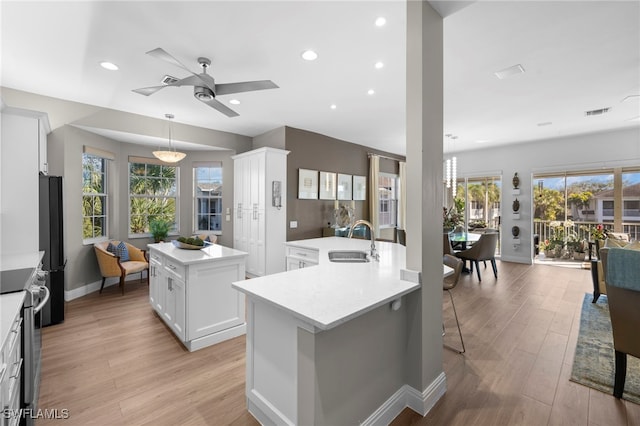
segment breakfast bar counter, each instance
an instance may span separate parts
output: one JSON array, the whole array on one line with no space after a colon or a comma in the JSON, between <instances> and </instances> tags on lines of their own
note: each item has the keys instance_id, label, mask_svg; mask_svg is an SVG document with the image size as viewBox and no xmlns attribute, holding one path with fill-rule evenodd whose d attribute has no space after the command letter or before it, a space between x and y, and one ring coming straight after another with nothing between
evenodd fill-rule
<instances>
[{"instance_id":1,"label":"breakfast bar counter","mask_svg":"<svg viewBox=\"0 0 640 426\"><path fill-rule=\"evenodd\" d=\"M374 420L381 408L391 403L403 387L408 342L407 317L412 311L405 298L421 287L418 273L405 270L405 246L387 242L375 242L379 258L362 263L330 262L329 253L335 250L361 251L370 252L370 240L329 237L286 242L288 271L244 281L233 282L233 287L247 295L247 366L246 391L248 410L263 424L355 424ZM445 276L452 270L443 266Z\"/></svg>"}]
</instances>

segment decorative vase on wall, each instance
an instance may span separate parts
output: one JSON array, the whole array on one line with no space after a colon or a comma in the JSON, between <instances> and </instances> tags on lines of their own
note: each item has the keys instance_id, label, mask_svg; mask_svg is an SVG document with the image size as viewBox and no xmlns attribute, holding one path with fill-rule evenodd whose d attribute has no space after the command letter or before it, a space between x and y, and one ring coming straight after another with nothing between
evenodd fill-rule
<instances>
[{"instance_id":1,"label":"decorative vase on wall","mask_svg":"<svg viewBox=\"0 0 640 426\"><path fill-rule=\"evenodd\" d=\"M513 185L514 189L518 189L519 187L520 180L519 179L518 174L516 171L512 180Z\"/></svg>"},{"instance_id":2,"label":"decorative vase on wall","mask_svg":"<svg viewBox=\"0 0 640 426\"><path fill-rule=\"evenodd\" d=\"M520 230L518 226L513 226L511 231L514 238L518 237L519 235Z\"/></svg>"},{"instance_id":3,"label":"decorative vase on wall","mask_svg":"<svg viewBox=\"0 0 640 426\"><path fill-rule=\"evenodd\" d=\"M518 212L520 207L520 204L518 199L516 198L513 202L512 206L513 212Z\"/></svg>"}]
</instances>

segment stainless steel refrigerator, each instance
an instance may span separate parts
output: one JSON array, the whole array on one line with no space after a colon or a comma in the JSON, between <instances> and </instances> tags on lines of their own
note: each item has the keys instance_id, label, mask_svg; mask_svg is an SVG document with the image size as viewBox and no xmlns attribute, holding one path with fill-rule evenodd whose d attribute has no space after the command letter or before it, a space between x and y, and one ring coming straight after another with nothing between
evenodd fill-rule
<instances>
[{"instance_id":1,"label":"stainless steel refrigerator","mask_svg":"<svg viewBox=\"0 0 640 426\"><path fill-rule=\"evenodd\" d=\"M66 260L64 251L63 214L63 178L58 176L47 176L41 174L39 184L39 247L44 253L42 270L47 271L46 285L49 289L51 294L49 301L42 310L42 325L45 326L59 323L64 321L64 271Z\"/></svg>"}]
</instances>

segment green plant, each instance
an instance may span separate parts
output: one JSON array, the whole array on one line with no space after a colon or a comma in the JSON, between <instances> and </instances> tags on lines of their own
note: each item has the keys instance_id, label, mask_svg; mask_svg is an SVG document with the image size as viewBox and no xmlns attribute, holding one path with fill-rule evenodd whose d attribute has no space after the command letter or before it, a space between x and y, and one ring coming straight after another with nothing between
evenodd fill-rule
<instances>
[{"instance_id":1,"label":"green plant","mask_svg":"<svg viewBox=\"0 0 640 426\"><path fill-rule=\"evenodd\" d=\"M153 237L155 242L159 242L167 238L168 234L172 227L173 223L167 220L159 219L154 219L149 222L150 231Z\"/></svg>"},{"instance_id":2,"label":"green plant","mask_svg":"<svg viewBox=\"0 0 640 426\"><path fill-rule=\"evenodd\" d=\"M464 223L464 219L462 211L459 210L453 206L448 209L445 207L443 207L443 229L454 229L455 227Z\"/></svg>"}]
</instances>

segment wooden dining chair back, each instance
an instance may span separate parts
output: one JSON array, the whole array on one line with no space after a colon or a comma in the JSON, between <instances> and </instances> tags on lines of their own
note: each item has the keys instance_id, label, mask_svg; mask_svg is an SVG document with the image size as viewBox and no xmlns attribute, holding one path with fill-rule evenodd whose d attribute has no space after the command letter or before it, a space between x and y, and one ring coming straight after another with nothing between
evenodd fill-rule
<instances>
[{"instance_id":1,"label":"wooden dining chair back","mask_svg":"<svg viewBox=\"0 0 640 426\"><path fill-rule=\"evenodd\" d=\"M637 336L640 328L640 271L640 251L621 248L609 248L606 258L606 277L605 282L613 336L615 359L614 387L613 394L616 398L622 398L626 379L627 354L640 359L640 340Z\"/></svg>"},{"instance_id":2,"label":"wooden dining chair back","mask_svg":"<svg viewBox=\"0 0 640 426\"><path fill-rule=\"evenodd\" d=\"M476 271L479 281L481 281L481 275L479 267L479 261L483 261L490 260L494 274L497 279L497 267L495 259L495 253L499 236L499 233L486 233L481 235L477 242L475 242L471 248L458 252L454 255L464 260L469 260L471 273L473 273L473 268L475 264Z\"/></svg>"},{"instance_id":3,"label":"wooden dining chair back","mask_svg":"<svg viewBox=\"0 0 640 426\"><path fill-rule=\"evenodd\" d=\"M446 253L443 257L443 261L444 265L448 266L454 270L453 274L443 279L443 290L448 292L450 297L455 319L459 334L462 347L462 351L450 346L446 345L444 346L448 348L456 351L461 354L466 351L456 310L454 300L451 291L457 284L459 280L463 266L463 261L455 256ZM444 324L443 329L444 331Z\"/></svg>"}]
</instances>

